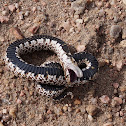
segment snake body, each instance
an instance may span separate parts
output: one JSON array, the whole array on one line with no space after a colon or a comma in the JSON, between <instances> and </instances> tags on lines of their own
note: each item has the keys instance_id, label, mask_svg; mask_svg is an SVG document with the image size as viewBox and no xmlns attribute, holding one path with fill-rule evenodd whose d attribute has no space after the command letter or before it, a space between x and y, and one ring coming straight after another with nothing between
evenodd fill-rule
<instances>
[{"instance_id":1,"label":"snake body","mask_svg":"<svg viewBox=\"0 0 126 126\"><path fill-rule=\"evenodd\" d=\"M40 94L54 97L58 96L68 87L79 84L84 84L86 81L91 79L98 70L98 63L94 56L88 53L84 52L79 53L71 54L68 47L66 43L59 39L58 38L46 35L36 35L38 36L33 36L29 38L25 38L20 40L18 40L10 44L6 51L5 62L8 66L11 71L13 71L16 76L23 77L33 80L37 82L37 90L38 90ZM42 63L44 64L40 66L36 66L32 64L29 64L23 60L20 56L21 54L25 54L29 52L33 52L37 50L37 51L42 50L51 50L55 53L56 53L58 58L60 61L60 63L54 62L48 62Z\"/></svg>"}]
</instances>

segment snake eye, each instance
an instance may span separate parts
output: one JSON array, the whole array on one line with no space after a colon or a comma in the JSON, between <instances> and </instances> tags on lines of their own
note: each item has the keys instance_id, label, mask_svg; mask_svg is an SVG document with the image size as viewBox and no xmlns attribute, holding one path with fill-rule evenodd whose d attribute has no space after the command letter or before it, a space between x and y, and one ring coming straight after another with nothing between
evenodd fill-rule
<instances>
[{"instance_id":1,"label":"snake eye","mask_svg":"<svg viewBox=\"0 0 126 126\"><path fill-rule=\"evenodd\" d=\"M73 70L69 69L68 69L70 76L70 82L74 82L77 78L77 75L76 74Z\"/></svg>"}]
</instances>

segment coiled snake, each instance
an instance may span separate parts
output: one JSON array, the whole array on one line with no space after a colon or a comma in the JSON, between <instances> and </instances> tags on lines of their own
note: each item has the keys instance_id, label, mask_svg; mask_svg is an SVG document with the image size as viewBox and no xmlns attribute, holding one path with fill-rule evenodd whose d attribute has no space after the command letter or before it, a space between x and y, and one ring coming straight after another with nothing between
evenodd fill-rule
<instances>
[{"instance_id":1,"label":"coiled snake","mask_svg":"<svg viewBox=\"0 0 126 126\"><path fill-rule=\"evenodd\" d=\"M33 36L29 38L25 38L21 40L18 40L10 44L6 52L5 62L8 66L11 71L13 71L16 76L23 77L34 80L37 82L37 89L41 95L51 96L55 98L59 96L67 87L69 87L80 84L84 84L86 81L91 79L98 70L98 63L94 56L86 52L76 53L72 55L71 54L66 43L59 39L51 36L43 35L36 35L38 36ZM21 54L25 54L29 52L34 52L35 50L39 51L40 50L50 50L55 51L53 52L57 54L57 56L60 61L60 63L54 62L46 62L42 65L40 66L36 66L32 64L29 64L23 60L20 56Z\"/></svg>"}]
</instances>

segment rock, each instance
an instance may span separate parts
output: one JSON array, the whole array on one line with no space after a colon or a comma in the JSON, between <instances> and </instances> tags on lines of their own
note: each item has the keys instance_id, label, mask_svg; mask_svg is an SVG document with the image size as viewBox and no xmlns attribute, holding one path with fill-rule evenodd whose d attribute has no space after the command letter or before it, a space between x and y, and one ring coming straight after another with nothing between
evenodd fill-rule
<instances>
[{"instance_id":1,"label":"rock","mask_svg":"<svg viewBox=\"0 0 126 126\"><path fill-rule=\"evenodd\" d=\"M78 107L75 111L75 113L77 113L81 112L81 111Z\"/></svg>"},{"instance_id":2,"label":"rock","mask_svg":"<svg viewBox=\"0 0 126 126\"><path fill-rule=\"evenodd\" d=\"M119 45L120 47L125 48L126 48L126 40L122 40Z\"/></svg>"},{"instance_id":3,"label":"rock","mask_svg":"<svg viewBox=\"0 0 126 126\"><path fill-rule=\"evenodd\" d=\"M99 98L100 99L102 103L108 104L110 102L110 98L106 95L104 95Z\"/></svg>"},{"instance_id":4,"label":"rock","mask_svg":"<svg viewBox=\"0 0 126 126\"><path fill-rule=\"evenodd\" d=\"M116 61L116 64L115 64L118 71L120 71L122 69L123 65L123 61L121 60Z\"/></svg>"},{"instance_id":5,"label":"rock","mask_svg":"<svg viewBox=\"0 0 126 126\"><path fill-rule=\"evenodd\" d=\"M26 11L24 15L24 16L28 17L26 16L29 16L30 12L28 11Z\"/></svg>"},{"instance_id":6,"label":"rock","mask_svg":"<svg viewBox=\"0 0 126 126\"><path fill-rule=\"evenodd\" d=\"M35 25L29 28L29 32L33 33L31 34L36 34L37 30L38 32L39 26L40 25Z\"/></svg>"},{"instance_id":7,"label":"rock","mask_svg":"<svg viewBox=\"0 0 126 126\"><path fill-rule=\"evenodd\" d=\"M95 105L96 103L97 105L97 98L91 98L90 101L91 99L91 103Z\"/></svg>"},{"instance_id":8,"label":"rock","mask_svg":"<svg viewBox=\"0 0 126 126\"><path fill-rule=\"evenodd\" d=\"M103 126L113 126L112 122L108 122L108 123L103 124Z\"/></svg>"},{"instance_id":9,"label":"rock","mask_svg":"<svg viewBox=\"0 0 126 126\"><path fill-rule=\"evenodd\" d=\"M122 38L125 39L126 39L126 29L125 27L122 31Z\"/></svg>"},{"instance_id":10,"label":"rock","mask_svg":"<svg viewBox=\"0 0 126 126\"><path fill-rule=\"evenodd\" d=\"M70 21L65 21L67 22L62 22L61 27L62 27L67 31L69 31L70 27Z\"/></svg>"},{"instance_id":11,"label":"rock","mask_svg":"<svg viewBox=\"0 0 126 126\"><path fill-rule=\"evenodd\" d=\"M3 109L3 114L7 114L8 112L8 110L7 109Z\"/></svg>"},{"instance_id":12,"label":"rock","mask_svg":"<svg viewBox=\"0 0 126 126\"><path fill-rule=\"evenodd\" d=\"M4 115L2 119L3 119L4 122L7 122L11 119L9 115Z\"/></svg>"},{"instance_id":13,"label":"rock","mask_svg":"<svg viewBox=\"0 0 126 126\"><path fill-rule=\"evenodd\" d=\"M20 20L23 20L24 18L23 12L21 10L18 14Z\"/></svg>"},{"instance_id":14,"label":"rock","mask_svg":"<svg viewBox=\"0 0 126 126\"><path fill-rule=\"evenodd\" d=\"M9 112L10 113L8 114L14 118L16 118L16 114L17 110L14 106L13 108L10 108Z\"/></svg>"},{"instance_id":15,"label":"rock","mask_svg":"<svg viewBox=\"0 0 126 126\"><path fill-rule=\"evenodd\" d=\"M118 0L112 0L110 4L113 5L115 5L117 1Z\"/></svg>"},{"instance_id":16,"label":"rock","mask_svg":"<svg viewBox=\"0 0 126 126\"><path fill-rule=\"evenodd\" d=\"M76 48L77 52L83 52L85 49L86 48L85 45L77 45Z\"/></svg>"},{"instance_id":17,"label":"rock","mask_svg":"<svg viewBox=\"0 0 126 126\"><path fill-rule=\"evenodd\" d=\"M80 105L81 103L82 102L78 99L77 98L74 102L74 105Z\"/></svg>"},{"instance_id":18,"label":"rock","mask_svg":"<svg viewBox=\"0 0 126 126\"><path fill-rule=\"evenodd\" d=\"M20 95L21 97L25 95L24 91L22 90L21 89Z\"/></svg>"},{"instance_id":19,"label":"rock","mask_svg":"<svg viewBox=\"0 0 126 126\"><path fill-rule=\"evenodd\" d=\"M88 105L86 109L86 110L89 115L94 116L97 112L98 108L94 105Z\"/></svg>"},{"instance_id":20,"label":"rock","mask_svg":"<svg viewBox=\"0 0 126 126\"><path fill-rule=\"evenodd\" d=\"M119 85L118 83L113 83L114 88L116 89L120 86Z\"/></svg>"},{"instance_id":21,"label":"rock","mask_svg":"<svg viewBox=\"0 0 126 126\"><path fill-rule=\"evenodd\" d=\"M93 117L90 115L88 115L88 119L91 121L93 121Z\"/></svg>"},{"instance_id":22,"label":"rock","mask_svg":"<svg viewBox=\"0 0 126 126\"><path fill-rule=\"evenodd\" d=\"M14 27L10 29L10 31L16 39L23 39L24 37L20 30L21 29L16 28L18 27Z\"/></svg>"},{"instance_id":23,"label":"rock","mask_svg":"<svg viewBox=\"0 0 126 126\"><path fill-rule=\"evenodd\" d=\"M19 99L17 99L17 104L21 104L23 102Z\"/></svg>"},{"instance_id":24,"label":"rock","mask_svg":"<svg viewBox=\"0 0 126 126\"><path fill-rule=\"evenodd\" d=\"M62 115L63 115L63 113L60 107L57 108L55 105L54 110L55 114L59 116Z\"/></svg>"},{"instance_id":25,"label":"rock","mask_svg":"<svg viewBox=\"0 0 126 126\"><path fill-rule=\"evenodd\" d=\"M14 3L14 4L17 10L19 8L19 4L18 3Z\"/></svg>"},{"instance_id":26,"label":"rock","mask_svg":"<svg viewBox=\"0 0 126 126\"><path fill-rule=\"evenodd\" d=\"M116 101L116 104L119 105L123 103L122 99L118 97L114 97L114 101Z\"/></svg>"},{"instance_id":27,"label":"rock","mask_svg":"<svg viewBox=\"0 0 126 126\"><path fill-rule=\"evenodd\" d=\"M123 116L124 115L123 111L121 111L119 112L120 116Z\"/></svg>"},{"instance_id":28,"label":"rock","mask_svg":"<svg viewBox=\"0 0 126 126\"><path fill-rule=\"evenodd\" d=\"M3 23L7 23L9 21L9 17L5 16L0 16L0 22Z\"/></svg>"},{"instance_id":29,"label":"rock","mask_svg":"<svg viewBox=\"0 0 126 126\"><path fill-rule=\"evenodd\" d=\"M85 8L85 4L88 2L85 0L78 0L71 3L71 9L73 9L74 10L76 15L78 14L79 15L83 13Z\"/></svg>"},{"instance_id":30,"label":"rock","mask_svg":"<svg viewBox=\"0 0 126 126\"><path fill-rule=\"evenodd\" d=\"M126 85L123 85L119 87L119 90L122 92L126 92Z\"/></svg>"},{"instance_id":31,"label":"rock","mask_svg":"<svg viewBox=\"0 0 126 126\"><path fill-rule=\"evenodd\" d=\"M3 10L2 13L3 16L7 16L9 13L9 11L5 10Z\"/></svg>"},{"instance_id":32,"label":"rock","mask_svg":"<svg viewBox=\"0 0 126 126\"><path fill-rule=\"evenodd\" d=\"M76 23L82 24L83 23L83 19L76 19Z\"/></svg>"},{"instance_id":33,"label":"rock","mask_svg":"<svg viewBox=\"0 0 126 126\"><path fill-rule=\"evenodd\" d=\"M34 12L38 9L35 7L33 7L32 10Z\"/></svg>"},{"instance_id":34,"label":"rock","mask_svg":"<svg viewBox=\"0 0 126 126\"><path fill-rule=\"evenodd\" d=\"M68 112L72 112L73 109L70 107L68 107Z\"/></svg>"},{"instance_id":35,"label":"rock","mask_svg":"<svg viewBox=\"0 0 126 126\"><path fill-rule=\"evenodd\" d=\"M123 0L123 2L126 6L126 0Z\"/></svg>"},{"instance_id":36,"label":"rock","mask_svg":"<svg viewBox=\"0 0 126 126\"><path fill-rule=\"evenodd\" d=\"M9 4L8 9L12 12L13 12L17 9L16 8L14 4L10 5Z\"/></svg>"},{"instance_id":37,"label":"rock","mask_svg":"<svg viewBox=\"0 0 126 126\"><path fill-rule=\"evenodd\" d=\"M49 110L47 110L47 114L52 114L52 112L49 108Z\"/></svg>"},{"instance_id":38,"label":"rock","mask_svg":"<svg viewBox=\"0 0 126 126\"><path fill-rule=\"evenodd\" d=\"M112 25L110 29L110 36L116 39L117 38L118 38L121 31L121 27L118 25Z\"/></svg>"},{"instance_id":39,"label":"rock","mask_svg":"<svg viewBox=\"0 0 126 126\"><path fill-rule=\"evenodd\" d=\"M68 109L68 105L64 105L66 106L63 106L63 110L65 113Z\"/></svg>"}]
</instances>

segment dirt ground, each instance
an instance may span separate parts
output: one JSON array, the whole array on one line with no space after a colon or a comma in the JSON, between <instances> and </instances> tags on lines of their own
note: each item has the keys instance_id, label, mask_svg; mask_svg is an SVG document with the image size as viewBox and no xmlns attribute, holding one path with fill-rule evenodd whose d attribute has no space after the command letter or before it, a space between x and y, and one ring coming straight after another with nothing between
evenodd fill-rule
<instances>
[{"instance_id":1,"label":"dirt ground","mask_svg":"<svg viewBox=\"0 0 126 126\"><path fill-rule=\"evenodd\" d=\"M0 126L126 126L126 50L126 0L0 0L0 72ZM35 89L35 83L24 78L15 77L12 72L10 72L4 63L3 57L9 44L18 39L25 37L29 37L35 34L46 34L57 37L69 44L72 52L82 50L92 53L97 59L99 63L99 71L92 81L77 87L76 86L69 89L74 95L73 100L68 96L61 101L57 102L50 98L42 97ZM29 54L23 56L24 60L35 65L39 65L48 59L52 60L56 58L51 52L43 51Z\"/></svg>"}]
</instances>

